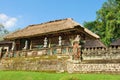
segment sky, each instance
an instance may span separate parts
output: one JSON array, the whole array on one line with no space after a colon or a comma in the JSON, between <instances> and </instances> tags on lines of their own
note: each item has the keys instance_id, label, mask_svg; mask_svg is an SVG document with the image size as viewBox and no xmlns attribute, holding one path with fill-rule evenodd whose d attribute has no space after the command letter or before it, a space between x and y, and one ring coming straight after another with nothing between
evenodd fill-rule
<instances>
[{"instance_id":1,"label":"sky","mask_svg":"<svg viewBox=\"0 0 120 80\"><path fill-rule=\"evenodd\" d=\"M7 30L8 29L10 31L14 31L18 29L21 29L28 26L28 25L37 24L38 24L50 21L59 19L72 18L77 22L83 25L84 22L87 21L91 21L95 20L96 16L96 11L97 11L101 8L103 3L107 1L108 0L0 0L0 24L3 24Z\"/></svg>"}]
</instances>

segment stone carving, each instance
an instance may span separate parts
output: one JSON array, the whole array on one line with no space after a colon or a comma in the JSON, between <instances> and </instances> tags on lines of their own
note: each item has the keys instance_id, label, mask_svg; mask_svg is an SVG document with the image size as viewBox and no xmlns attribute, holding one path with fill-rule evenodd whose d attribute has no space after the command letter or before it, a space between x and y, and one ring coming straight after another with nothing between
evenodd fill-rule
<instances>
[{"instance_id":1,"label":"stone carving","mask_svg":"<svg viewBox=\"0 0 120 80\"><path fill-rule=\"evenodd\" d=\"M79 44L80 39L80 35L77 35L77 36L74 40L73 42L78 42Z\"/></svg>"},{"instance_id":2,"label":"stone carving","mask_svg":"<svg viewBox=\"0 0 120 80\"><path fill-rule=\"evenodd\" d=\"M59 46L63 45L62 44L62 38L63 37L59 36Z\"/></svg>"},{"instance_id":3,"label":"stone carving","mask_svg":"<svg viewBox=\"0 0 120 80\"><path fill-rule=\"evenodd\" d=\"M79 42L80 42L80 38L78 34L77 36L73 42L73 59L75 60L79 60L81 55L81 54L80 51L81 53Z\"/></svg>"},{"instance_id":4,"label":"stone carving","mask_svg":"<svg viewBox=\"0 0 120 80\"><path fill-rule=\"evenodd\" d=\"M26 39L24 49L26 50L28 47L28 41Z\"/></svg>"},{"instance_id":5,"label":"stone carving","mask_svg":"<svg viewBox=\"0 0 120 80\"><path fill-rule=\"evenodd\" d=\"M48 42L47 37L45 37L44 42L44 46L42 47L46 48L47 46L47 40Z\"/></svg>"}]
</instances>

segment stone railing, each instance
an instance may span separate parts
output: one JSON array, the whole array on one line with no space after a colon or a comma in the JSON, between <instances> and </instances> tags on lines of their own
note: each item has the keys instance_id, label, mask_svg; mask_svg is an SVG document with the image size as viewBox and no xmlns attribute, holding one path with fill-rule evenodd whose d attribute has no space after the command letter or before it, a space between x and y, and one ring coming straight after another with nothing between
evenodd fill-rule
<instances>
[{"instance_id":1,"label":"stone railing","mask_svg":"<svg viewBox=\"0 0 120 80\"><path fill-rule=\"evenodd\" d=\"M86 48L82 50L82 56L84 60L87 60L96 59L94 60L99 59L120 59L120 47L111 47L107 48L106 49L104 48L89 48L91 49L87 48L86 50Z\"/></svg>"},{"instance_id":2,"label":"stone railing","mask_svg":"<svg viewBox=\"0 0 120 80\"><path fill-rule=\"evenodd\" d=\"M38 49L28 50L14 51L6 52L3 56L3 58L10 57L20 57L25 56L23 57L32 56L49 55L72 55L73 49L72 51L73 47L69 46L63 46L61 47L57 46L59 47L45 48ZM101 60L106 59L120 59L120 47L110 47L108 48L86 48L82 49L82 56L83 60L99 60L103 59Z\"/></svg>"},{"instance_id":3,"label":"stone railing","mask_svg":"<svg viewBox=\"0 0 120 80\"><path fill-rule=\"evenodd\" d=\"M7 52L3 55L3 58L9 57L7 58L16 57L20 57L24 56L25 57L30 56L34 56L47 55L71 55L72 53L72 47L70 46L60 46L62 47L58 46L60 47L45 48L36 49L28 50L15 51L11 51Z\"/></svg>"}]
</instances>

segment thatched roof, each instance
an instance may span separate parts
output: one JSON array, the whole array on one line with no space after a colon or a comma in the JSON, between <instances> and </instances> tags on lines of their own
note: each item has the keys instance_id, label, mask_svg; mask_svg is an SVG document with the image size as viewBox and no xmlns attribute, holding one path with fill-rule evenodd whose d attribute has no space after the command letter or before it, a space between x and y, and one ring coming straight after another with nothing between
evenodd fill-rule
<instances>
[{"instance_id":1,"label":"thatched roof","mask_svg":"<svg viewBox=\"0 0 120 80\"><path fill-rule=\"evenodd\" d=\"M98 40L86 40L84 45L82 46L85 48L106 48L106 47L101 41L97 39Z\"/></svg>"},{"instance_id":2,"label":"thatched roof","mask_svg":"<svg viewBox=\"0 0 120 80\"><path fill-rule=\"evenodd\" d=\"M120 46L120 39L117 40L110 44L112 46Z\"/></svg>"},{"instance_id":3,"label":"thatched roof","mask_svg":"<svg viewBox=\"0 0 120 80\"><path fill-rule=\"evenodd\" d=\"M60 31L72 29L76 27L76 26L80 26L78 27L83 28L84 32L90 35L95 38L99 38L99 36L88 30L89 29L84 28L78 23L74 21L70 18L66 18L68 19L57 20L44 23L40 24L33 25L29 25L29 26L21 30L19 30L4 37L6 38L3 39L8 39L8 40L12 39L23 38L27 37L38 36L54 32L60 32Z\"/></svg>"}]
</instances>

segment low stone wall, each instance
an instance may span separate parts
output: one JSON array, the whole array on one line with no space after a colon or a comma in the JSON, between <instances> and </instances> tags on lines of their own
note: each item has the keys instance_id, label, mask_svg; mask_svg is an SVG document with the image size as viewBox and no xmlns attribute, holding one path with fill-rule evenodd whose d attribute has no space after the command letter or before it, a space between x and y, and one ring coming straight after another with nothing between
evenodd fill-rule
<instances>
[{"instance_id":1,"label":"low stone wall","mask_svg":"<svg viewBox=\"0 0 120 80\"><path fill-rule=\"evenodd\" d=\"M0 70L3 70L4 68L4 67L0 62Z\"/></svg>"},{"instance_id":2,"label":"low stone wall","mask_svg":"<svg viewBox=\"0 0 120 80\"><path fill-rule=\"evenodd\" d=\"M111 47L107 49L102 48L98 48L97 50L97 48L93 49L94 48L88 49L83 49L82 52L82 56L84 60L105 60L116 59L120 59L120 48L119 47L117 48L111 48Z\"/></svg>"},{"instance_id":3,"label":"low stone wall","mask_svg":"<svg viewBox=\"0 0 120 80\"><path fill-rule=\"evenodd\" d=\"M106 64L96 64L98 63L94 64L78 64L72 63L68 63L67 66L67 71L70 73L76 72L83 73L91 73L95 72L99 73L103 72L106 73L104 72L111 73L120 73L120 63L112 63L108 64L110 63Z\"/></svg>"},{"instance_id":4,"label":"low stone wall","mask_svg":"<svg viewBox=\"0 0 120 80\"><path fill-rule=\"evenodd\" d=\"M7 59L3 59L0 64L0 70L18 70L33 71L47 71L62 72L66 71L70 73L78 72L79 73L83 73L96 72L100 72L98 73L103 72L118 73L120 73L120 63L118 62L105 63L101 61L102 62L97 63L97 60L94 64L91 60L91 64L90 61L88 64L88 61L84 62L86 61L79 62L81 61L70 60L62 58L58 59L59 58L53 59L49 59L47 57L49 56L46 56L45 55L44 59L38 58L40 57L24 58L25 57L21 58L15 58ZM45 59L45 57L47 58L48 59Z\"/></svg>"},{"instance_id":5,"label":"low stone wall","mask_svg":"<svg viewBox=\"0 0 120 80\"><path fill-rule=\"evenodd\" d=\"M0 70L18 70L33 71L58 71L58 73L61 69L62 70L66 71L67 69L66 70L66 65L64 64L66 64L64 60L52 59L40 59L39 57L35 57L33 58L23 58L11 59L13 58L9 59L3 59L1 62L1 66L3 67L0 67Z\"/></svg>"}]
</instances>

